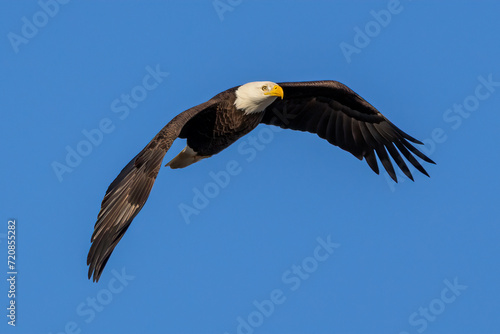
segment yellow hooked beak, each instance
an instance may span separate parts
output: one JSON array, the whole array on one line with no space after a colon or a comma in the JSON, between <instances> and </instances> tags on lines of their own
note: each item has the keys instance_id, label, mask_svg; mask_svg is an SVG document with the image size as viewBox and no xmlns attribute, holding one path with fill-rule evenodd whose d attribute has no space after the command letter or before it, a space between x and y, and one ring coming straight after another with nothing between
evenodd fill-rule
<instances>
[{"instance_id":1,"label":"yellow hooked beak","mask_svg":"<svg viewBox=\"0 0 500 334\"><path fill-rule=\"evenodd\" d=\"M270 91L264 93L264 95L276 96L281 98L282 100L284 96L284 93L282 87L276 84L277 85L274 85Z\"/></svg>"}]
</instances>

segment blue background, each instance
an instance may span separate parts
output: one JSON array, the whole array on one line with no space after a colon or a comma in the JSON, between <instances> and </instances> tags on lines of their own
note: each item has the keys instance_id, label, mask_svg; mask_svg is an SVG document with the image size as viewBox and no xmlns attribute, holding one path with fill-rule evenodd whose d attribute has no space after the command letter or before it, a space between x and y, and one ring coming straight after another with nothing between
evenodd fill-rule
<instances>
[{"instance_id":1,"label":"blue background","mask_svg":"<svg viewBox=\"0 0 500 334\"><path fill-rule=\"evenodd\" d=\"M500 333L499 265L498 142L500 86L478 88L483 100L474 97L481 78L500 82L499 5L496 1L378 1L219 1L219 13L211 1L72 1L55 8L50 0L4 3L0 16L1 105L0 140L2 146L0 250L5 265L7 219L17 218L17 329L7 325L7 281L0 283L1 333ZM161 169L149 199L116 249L97 285L87 279L86 257L93 227L105 190L124 165L176 114L230 87L255 80L300 81L338 79L356 91L404 131L427 143L423 149L438 165L424 164L432 178L415 173L415 183L401 177L397 185L384 173L377 177L364 162L311 134L288 131L272 132L262 124L252 134L261 144L253 159L239 149L245 138L218 155L182 170ZM188 225L179 209L182 204L193 206L194 193L214 181L209 174L224 171L229 161L236 161L240 171L196 214L190 216ZM72 168L58 177L53 163L66 164L67 148L76 149L86 138L82 132L96 129L103 119L110 119L113 128ZM124 117L110 106L124 94L138 93L150 66L170 74ZM325 261L312 260L319 239L328 239L339 245ZM19 45L12 44L13 33L22 38L24 24L37 20L40 27ZM271 292L282 292L281 303L268 308L265 316L253 305L271 299ZM307 279L291 273L292 265L310 266ZM179 139L167 154L164 164L186 145ZM465 102L471 111L459 115L452 108ZM41 4L51 3L53 17L43 16ZM348 44L357 51L348 55L341 49ZM115 274L124 272L129 277L118 281ZM367 28L369 37L356 36ZM447 285L459 285L453 292ZM283 276L296 280L292 285Z\"/></svg>"}]
</instances>

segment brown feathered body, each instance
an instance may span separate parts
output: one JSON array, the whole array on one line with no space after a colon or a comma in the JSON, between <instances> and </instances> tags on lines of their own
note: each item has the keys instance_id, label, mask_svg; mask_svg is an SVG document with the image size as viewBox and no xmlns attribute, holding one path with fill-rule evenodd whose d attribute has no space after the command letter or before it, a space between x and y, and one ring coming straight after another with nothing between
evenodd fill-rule
<instances>
[{"instance_id":1,"label":"brown feathered body","mask_svg":"<svg viewBox=\"0 0 500 334\"><path fill-rule=\"evenodd\" d=\"M263 113L257 113L245 114L242 110L238 110L234 104L235 100L234 88L225 92L219 96L218 101L195 116L185 124L180 133L179 138L185 138L188 146L201 156L211 156L220 152L251 131L260 123L263 117Z\"/></svg>"}]
</instances>

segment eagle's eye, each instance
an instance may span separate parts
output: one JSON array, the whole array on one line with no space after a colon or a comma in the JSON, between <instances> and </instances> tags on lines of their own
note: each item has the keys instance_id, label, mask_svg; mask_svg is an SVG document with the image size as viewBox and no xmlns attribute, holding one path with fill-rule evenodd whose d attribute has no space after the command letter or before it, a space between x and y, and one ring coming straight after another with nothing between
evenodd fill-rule
<instances>
[{"instance_id":1,"label":"eagle's eye","mask_svg":"<svg viewBox=\"0 0 500 334\"><path fill-rule=\"evenodd\" d=\"M262 91L268 91L268 89L267 85L263 85L265 86L262 86Z\"/></svg>"}]
</instances>

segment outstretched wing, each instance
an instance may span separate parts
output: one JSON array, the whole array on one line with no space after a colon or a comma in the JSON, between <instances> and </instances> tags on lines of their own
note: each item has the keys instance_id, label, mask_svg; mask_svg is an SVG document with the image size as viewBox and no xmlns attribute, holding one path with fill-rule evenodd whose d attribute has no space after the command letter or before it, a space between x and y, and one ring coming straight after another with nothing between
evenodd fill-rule
<instances>
[{"instance_id":1,"label":"outstretched wing","mask_svg":"<svg viewBox=\"0 0 500 334\"><path fill-rule=\"evenodd\" d=\"M388 154L388 152L398 166L413 181L412 175L401 154L419 171L428 176L428 174L415 157L416 156L429 163L435 163L413 146L410 142L418 144L422 143L399 129L370 104L346 86L336 81L316 81L312 82L301 82L279 83L284 92L284 100L277 100L266 109L262 123L279 126L283 128L310 132L351 153L360 160L364 158L373 171L378 174L379 170L376 155L393 180L397 182L397 177Z\"/></svg>"},{"instance_id":2,"label":"outstretched wing","mask_svg":"<svg viewBox=\"0 0 500 334\"><path fill-rule=\"evenodd\" d=\"M183 126L194 116L208 107L213 99L183 112L170 121L151 141L144 149L127 164L108 188L104 197L91 240L92 244L87 259L89 267L88 275L89 279L93 276L94 282L98 281L107 262L116 245L121 239L135 217L143 207L153 186L164 156L178 136Z\"/></svg>"}]
</instances>

